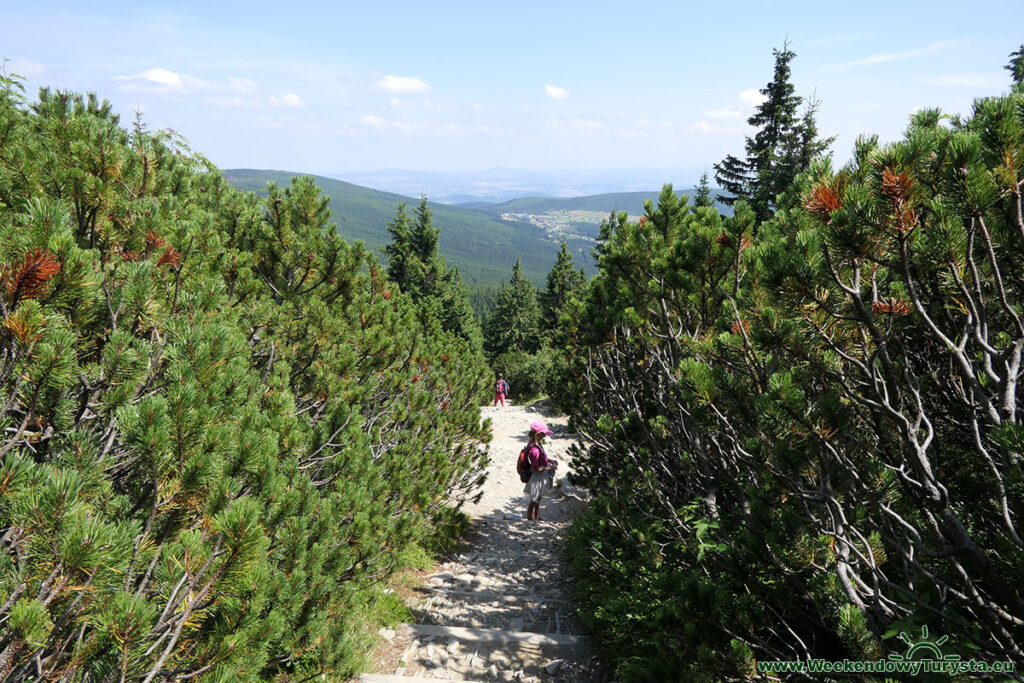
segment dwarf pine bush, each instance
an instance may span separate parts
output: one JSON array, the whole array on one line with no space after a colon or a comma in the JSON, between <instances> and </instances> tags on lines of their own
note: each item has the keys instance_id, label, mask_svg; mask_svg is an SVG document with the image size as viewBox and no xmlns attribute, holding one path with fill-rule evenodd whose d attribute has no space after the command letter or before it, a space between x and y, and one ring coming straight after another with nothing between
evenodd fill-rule
<instances>
[{"instance_id":1,"label":"dwarf pine bush","mask_svg":"<svg viewBox=\"0 0 1024 683\"><path fill-rule=\"evenodd\" d=\"M931 109L914 115L903 139L888 145L861 138L849 163L838 171L821 159L790 186L771 219L760 223L742 201L731 218L680 203L668 187L637 223L623 215L604 226L599 273L568 332L570 367L564 372L575 424L588 444L573 475L598 492L598 501L578 520L570 540L572 561L590 624L609 647L623 680L723 680L756 675L756 660L875 659L905 652L899 633L947 635L944 652L970 659L1024 663L1024 569L1021 400L1018 389L1024 355L1024 216L1024 96L1019 86L1008 96L978 100L969 118L950 119Z\"/></svg>"},{"instance_id":2,"label":"dwarf pine bush","mask_svg":"<svg viewBox=\"0 0 1024 683\"><path fill-rule=\"evenodd\" d=\"M428 316L419 315L366 251L337 238L324 198L310 180L296 180L287 188L271 187L263 198L233 190L212 165L171 134L123 128L107 103L90 96L42 90L37 102L26 102L11 78L0 92L0 625L0 678L7 680L249 680L323 673L335 680L350 672L356 640L350 618L368 588L390 575L411 544L429 535L444 506L470 496L487 455L477 400L491 379L480 354Z\"/></svg>"}]
</instances>

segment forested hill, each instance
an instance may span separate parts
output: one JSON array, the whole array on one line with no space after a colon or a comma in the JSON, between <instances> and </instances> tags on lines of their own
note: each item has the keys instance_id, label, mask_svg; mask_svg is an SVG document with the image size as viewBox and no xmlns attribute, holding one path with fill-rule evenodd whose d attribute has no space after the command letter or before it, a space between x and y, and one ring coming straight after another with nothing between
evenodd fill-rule
<instances>
[{"instance_id":1,"label":"forested hill","mask_svg":"<svg viewBox=\"0 0 1024 683\"><path fill-rule=\"evenodd\" d=\"M542 283L554 263L559 246L559 238L528 222L503 220L492 213L430 202L435 224L441 228L440 247L449 265L458 266L467 285L496 285L508 279L517 256L521 258L525 277L536 283ZM321 176L313 176L316 183L330 199L329 206L340 235L348 241L361 240L370 249L379 249L389 242L387 222L394 219L397 205L405 201L411 208L418 200L397 194L380 191ZM222 171L229 183L241 190L263 192L270 181L286 187L295 175L308 175L293 172L245 169L230 169ZM579 260L589 262L590 242L569 236L569 247Z\"/></svg>"}]
</instances>

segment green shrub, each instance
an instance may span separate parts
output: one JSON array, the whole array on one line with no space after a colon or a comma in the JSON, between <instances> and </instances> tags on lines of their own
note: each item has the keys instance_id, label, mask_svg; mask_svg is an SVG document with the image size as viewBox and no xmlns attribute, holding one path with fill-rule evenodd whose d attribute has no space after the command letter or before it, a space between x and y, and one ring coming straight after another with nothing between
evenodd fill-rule
<instances>
[{"instance_id":1,"label":"green shrub","mask_svg":"<svg viewBox=\"0 0 1024 683\"><path fill-rule=\"evenodd\" d=\"M743 201L727 219L706 208L693 211L667 187L637 223L622 214L604 225L599 268L583 308L567 326L569 368L561 395L577 394L570 417L587 446L574 460L573 478L597 493L591 511L574 526L570 550L588 621L605 641L623 681L651 680L649 665L667 680L693 680L693 664L719 680L749 677L751 661L880 658L907 652L900 632L945 635L944 654L1024 664L1024 556L1021 539L1021 352L1024 342L1024 223L1021 210L1024 163L1024 92L976 101L972 117L950 120L934 109L913 115L904 139L884 146L875 138L859 139L851 162L839 170L820 160L785 190L771 219L760 223Z\"/></svg>"},{"instance_id":2,"label":"green shrub","mask_svg":"<svg viewBox=\"0 0 1024 683\"><path fill-rule=\"evenodd\" d=\"M357 669L374 636L365 632L377 613L395 618L394 598L377 598L377 587L414 555L414 549L456 520L446 507L472 495L487 457L478 399L491 380L482 354L400 293L370 254L339 239L321 192L309 179L296 179L288 188L269 187L265 197L234 191L218 170L168 134L122 129L108 104L92 97L44 90L31 107L0 78L0 459L0 625L0 679L13 682L42 679L107 680L344 678Z\"/></svg>"},{"instance_id":3,"label":"green shrub","mask_svg":"<svg viewBox=\"0 0 1024 683\"><path fill-rule=\"evenodd\" d=\"M520 403L524 403L545 393L547 389L547 382L551 374L552 352L546 348L535 353L531 353L519 350L510 351L499 356L492 364L495 373L502 373L510 386L509 397Z\"/></svg>"}]
</instances>

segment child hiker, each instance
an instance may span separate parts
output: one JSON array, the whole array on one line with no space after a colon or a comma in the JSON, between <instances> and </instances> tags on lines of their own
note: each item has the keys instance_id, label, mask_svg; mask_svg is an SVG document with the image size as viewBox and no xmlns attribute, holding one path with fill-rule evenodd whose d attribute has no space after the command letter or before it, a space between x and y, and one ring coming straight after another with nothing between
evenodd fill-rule
<instances>
[{"instance_id":1,"label":"child hiker","mask_svg":"<svg viewBox=\"0 0 1024 683\"><path fill-rule=\"evenodd\" d=\"M539 512L539 505L543 495L552 485L557 462L548 459L542 444L544 438L552 433L544 421L536 420L530 424L529 443L527 453L530 463L530 478L524 489L524 493L528 495L529 499L526 516L527 520L540 521Z\"/></svg>"},{"instance_id":2,"label":"child hiker","mask_svg":"<svg viewBox=\"0 0 1024 683\"><path fill-rule=\"evenodd\" d=\"M498 406L499 400L503 408L505 405L505 397L509 390L509 385L505 381L502 374L499 373L495 385L495 391L494 406Z\"/></svg>"}]
</instances>

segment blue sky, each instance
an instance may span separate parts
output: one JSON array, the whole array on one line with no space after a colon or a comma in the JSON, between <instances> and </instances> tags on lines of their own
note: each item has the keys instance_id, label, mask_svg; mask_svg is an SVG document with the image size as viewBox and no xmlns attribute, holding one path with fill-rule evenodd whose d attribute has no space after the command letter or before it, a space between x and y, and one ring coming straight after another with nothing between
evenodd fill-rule
<instances>
[{"instance_id":1,"label":"blue sky","mask_svg":"<svg viewBox=\"0 0 1024 683\"><path fill-rule=\"evenodd\" d=\"M137 107L151 127L173 127L221 168L272 168L334 175L388 168L449 171L506 167L537 170L638 168L683 170L695 175L729 153L740 153L758 91L772 77L772 49L788 38L795 53L792 78L799 94L820 98L819 123L823 133L838 135L834 156L845 161L857 134L868 132L895 140L911 112L926 105L966 114L974 97L1002 93L1008 88L1007 56L1023 42L1021 2L716 2L712 3L564 1L499 3L473 2L179 2L175 3L0 1L0 56L8 58L7 70L26 75L30 91L41 85L96 93L112 102L127 123Z\"/></svg>"}]
</instances>

